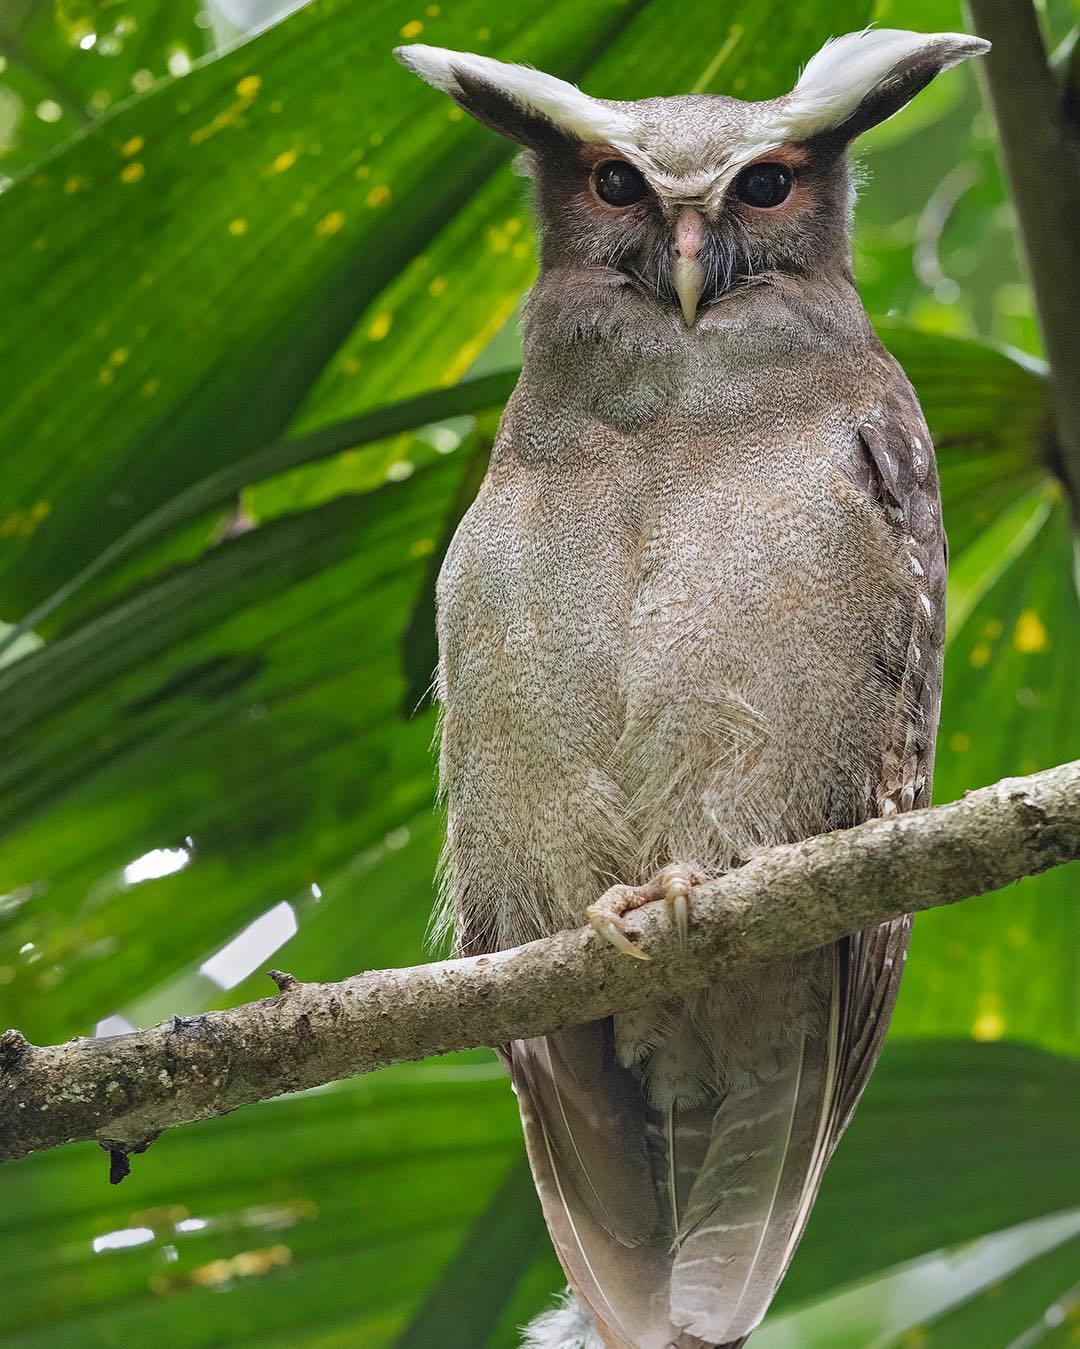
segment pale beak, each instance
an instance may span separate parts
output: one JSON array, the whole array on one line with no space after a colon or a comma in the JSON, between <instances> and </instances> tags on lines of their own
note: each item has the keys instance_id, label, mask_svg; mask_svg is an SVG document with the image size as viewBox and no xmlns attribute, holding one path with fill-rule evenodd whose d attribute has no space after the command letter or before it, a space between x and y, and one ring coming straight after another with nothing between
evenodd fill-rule
<instances>
[{"instance_id":1,"label":"pale beak","mask_svg":"<svg viewBox=\"0 0 1080 1349\"><path fill-rule=\"evenodd\" d=\"M696 318L699 300L705 283L705 272L698 258L701 245L704 222L699 212L691 207L684 207L676 222L676 257L673 268L672 279L686 325L692 327Z\"/></svg>"}]
</instances>

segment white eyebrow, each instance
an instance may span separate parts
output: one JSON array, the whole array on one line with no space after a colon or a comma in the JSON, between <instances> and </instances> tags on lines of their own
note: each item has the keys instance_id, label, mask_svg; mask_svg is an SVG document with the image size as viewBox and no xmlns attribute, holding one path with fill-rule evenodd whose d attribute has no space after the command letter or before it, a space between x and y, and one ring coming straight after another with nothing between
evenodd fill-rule
<instances>
[{"instance_id":1,"label":"white eyebrow","mask_svg":"<svg viewBox=\"0 0 1080 1349\"><path fill-rule=\"evenodd\" d=\"M633 135L633 123L625 115L589 96L572 84L527 66L502 62L489 57L419 44L397 48L396 54L401 62L430 84L453 96L462 94L456 71L470 75L492 87L526 111L540 114L557 127L582 141L620 141Z\"/></svg>"}]
</instances>

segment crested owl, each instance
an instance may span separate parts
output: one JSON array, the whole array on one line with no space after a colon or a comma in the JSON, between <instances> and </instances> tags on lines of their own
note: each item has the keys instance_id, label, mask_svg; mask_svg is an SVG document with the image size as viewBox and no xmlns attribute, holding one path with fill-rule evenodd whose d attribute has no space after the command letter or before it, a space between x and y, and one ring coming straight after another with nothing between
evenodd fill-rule
<instances>
[{"instance_id":1,"label":"crested owl","mask_svg":"<svg viewBox=\"0 0 1080 1349\"><path fill-rule=\"evenodd\" d=\"M644 902L668 903L680 928L693 921L692 887L764 849L928 803L940 695L946 558L933 449L914 391L869 324L852 279L850 143L895 112L941 71L989 45L966 35L872 29L828 42L785 96L759 103L705 94L614 102L531 68L418 44L399 49L399 60L484 124L523 145L542 236L539 277L523 309L523 372L501 420L487 477L449 547L438 585L440 769L448 816L444 909L461 954L495 951L589 921L629 958L645 955L626 933L625 913ZM882 1047L906 952L909 922L900 920L683 998L506 1048L537 1192L571 1292L526 1332L526 1343L545 1349L689 1349L742 1345L762 1319L798 1244L826 1166Z\"/></svg>"}]
</instances>

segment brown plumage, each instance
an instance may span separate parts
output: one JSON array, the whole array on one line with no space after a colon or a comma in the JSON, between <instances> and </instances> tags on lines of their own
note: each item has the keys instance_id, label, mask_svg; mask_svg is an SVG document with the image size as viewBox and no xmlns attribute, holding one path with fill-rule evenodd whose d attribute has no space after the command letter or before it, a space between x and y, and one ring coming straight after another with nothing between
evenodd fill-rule
<instances>
[{"instance_id":1,"label":"brown plumage","mask_svg":"<svg viewBox=\"0 0 1080 1349\"><path fill-rule=\"evenodd\" d=\"M945 551L932 447L912 389L867 322L850 275L848 142L893 112L940 70L986 46L972 37L873 31L831 43L811 61L791 95L760 105L703 96L614 104L535 71L424 47L402 48L401 59L481 120L525 145L543 232L541 275L525 310L523 375L504 415L487 477L450 548L439 583L441 769L448 810L445 919L463 952L497 949L579 923L590 904L595 925L626 950L619 917L625 906L666 894L679 907L689 877L719 875L756 850L928 802L944 632ZM742 1344L761 1320L801 1236L824 1170L881 1049L906 952L909 924L903 920L671 1003L506 1048L543 1213L574 1295L526 1331L534 1349L684 1349Z\"/></svg>"}]
</instances>

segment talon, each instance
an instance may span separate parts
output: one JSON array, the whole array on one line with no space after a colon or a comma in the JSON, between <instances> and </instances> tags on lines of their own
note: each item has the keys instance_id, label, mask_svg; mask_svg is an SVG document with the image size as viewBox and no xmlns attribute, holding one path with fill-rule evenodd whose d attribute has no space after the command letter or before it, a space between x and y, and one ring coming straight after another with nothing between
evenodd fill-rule
<instances>
[{"instance_id":1,"label":"talon","mask_svg":"<svg viewBox=\"0 0 1080 1349\"><path fill-rule=\"evenodd\" d=\"M680 864L672 864L661 873L660 884L663 895L670 904L681 946L685 946L688 929L689 907L689 896L693 887L702 881L703 877L693 870Z\"/></svg>"},{"instance_id":2,"label":"talon","mask_svg":"<svg viewBox=\"0 0 1080 1349\"><path fill-rule=\"evenodd\" d=\"M687 894L680 892L676 892L672 900L674 916L681 945L685 945L688 929L688 912L689 908Z\"/></svg>"},{"instance_id":3,"label":"talon","mask_svg":"<svg viewBox=\"0 0 1080 1349\"><path fill-rule=\"evenodd\" d=\"M650 961L651 957L627 937L620 919L602 910L595 911L596 905L586 911L590 925L606 940L621 953L639 960Z\"/></svg>"}]
</instances>

